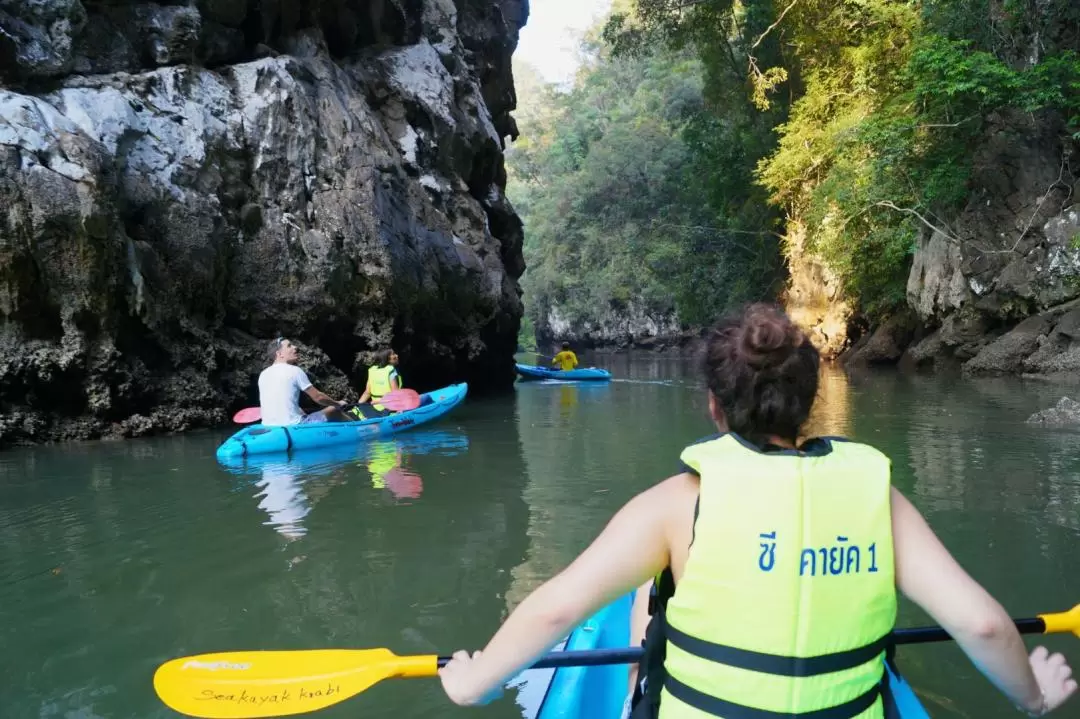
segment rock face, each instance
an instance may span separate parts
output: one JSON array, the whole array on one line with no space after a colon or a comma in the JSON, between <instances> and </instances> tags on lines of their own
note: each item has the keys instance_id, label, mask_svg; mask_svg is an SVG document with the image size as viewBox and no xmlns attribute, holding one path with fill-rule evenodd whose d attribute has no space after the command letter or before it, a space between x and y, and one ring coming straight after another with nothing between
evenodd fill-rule
<instances>
[{"instance_id":1,"label":"rock face","mask_svg":"<svg viewBox=\"0 0 1080 719\"><path fill-rule=\"evenodd\" d=\"M852 318L852 306L842 299L842 287L840 281L827 265L814 255L806 250L806 228L796 220L789 220L787 231L787 263L790 275L781 302L790 317L808 332L812 342L822 355L829 358L837 357L847 346L849 325Z\"/></svg>"},{"instance_id":2,"label":"rock face","mask_svg":"<svg viewBox=\"0 0 1080 719\"><path fill-rule=\"evenodd\" d=\"M619 309L611 308L591 322L572 322L556 307L550 307L537 329L537 340L545 345L567 340L579 348L589 348L604 347L654 349L673 344L683 344L689 339L696 337L696 333L685 333L674 313L650 311L638 304L632 303Z\"/></svg>"},{"instance_id":3,"label":"rock face","mask_svg":"<svg viewBox=\"0 0 1080 719\"><path fill-rule=\"evenodd\" d=\"M901 311L888 318L872 332L866 333L847 351L839 357L845 365L871 365L896 363L912 341L920 332L921 326L912 311Z\"/></svg>"},{"instance_id":4,"label":"rock face","mask_svg":"<svg viewBox=\"0 0 1080 719\"><path fill-rule=\"evenodd\" d=\"M935 216L934 227L924 225L915 250L907 286L907 307L869 327L860 326L826 266L802 252L801 230L796 223L788 223L788 263L791 273L784 302L791 316L808 330L824 356L839 356L845 364L900 364L911 368L955 367L970 375L1027 373L1052 374L1080 370L1080 342L1072 339L1080 320L1080 177L1070 169L1078 166L1078 144L1067 135L1064 119L1050 112L1036 118L1003 112L988 118L987 128L975 154L971 191L966 207L947 222Z\"/></svg>"},{"instance_id":5,"label":"rock face","mask_svg":"<svg viewBox=\"0 0 1080 719\"><path fill-rule=\"evenodd\" d=\"M319 387L342 394L361 383L370 353L392 343L402 356L404 377L413 387L465 380L478 388L511 384L519 318L522 224L504 195L503 137L517 133L510 114L515 102L509 59L529 10L526 0L272 0L206 0L168 4L47 0L0 0L0 127L0 444L182 429L224 421L228 412L257 400L253 388L267 339L286 334L306 349L301 361Z\"/></svg>"},{"instance_id":6,"label":"rock face","mask_svg":"<svg viewBox=\"0 0 1080 719\"><path fill-rule=\"evenodd\" d=\"M1072 300L1080 296L1080 205L1075 204L1080 183L1068 168L1075 167L1075 146L1062 134L1060 118L1044 117L1035 122L1003 114L991 118L988 132L976 156L972 192L966 209L946 227L926 228L917 247L907 289L909 304L925 324L935 330L908 352L913 364L961 363L965 374L990 374L1061 371L1057 367L1080 367L1080 363L1066 358L1071 352ZM1060 333L1055 328L1059 322L1067 322Z\"/></svg>"},{"instance_id":7,"label":"rock face","mask_svg":"<svg viewBox=\"0 0 1080 719\"><path fill-rule=\"evenodd\" d=\"M1068 425L1080 423L1080 403L1067 397L1062 397L1054 407L1037 412L1025 421L1030 424L1055 425Z\"/></svg>"}]
</instances>

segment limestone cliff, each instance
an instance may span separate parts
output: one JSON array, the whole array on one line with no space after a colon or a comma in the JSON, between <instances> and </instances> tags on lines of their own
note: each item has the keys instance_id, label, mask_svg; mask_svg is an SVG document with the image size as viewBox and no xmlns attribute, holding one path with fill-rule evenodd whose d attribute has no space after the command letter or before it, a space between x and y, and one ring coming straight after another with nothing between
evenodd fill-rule
<instances>
[{"instance_id":1,"label":"limestone cliff","mask_svg":"<svg viewBox=\"0 0 1080 719\"><path fill-rule=\"evenodd\" d=\"M620 307L609 307L594 320L572 319L556 305L549 306L536 330L537 340L545 346L567 340L579 348L661 349L665 347L682 345L697 337L698 331L684 329L673 310L659 310L651 309L638 302L632 302Z\"/></svg>"},{"instance_id":2,"label":"limestone cliff","mask_svg":"<svg viewBox=\"0 0 1080 719\"><path fill-rule=\"evenodd\" d=\"M467 380L475 387L510 385L519 319L522 225L504 194L503 138L516 135L510 57L528 13L528 0L190 0L158 3L90 0L0 0L0 443L168 431L223 422L231 411L256 400L253 386L266 340L287 334L304 347L303 361L318 385L342 395L360 382L369 353L392 342L403 357L403 374L413 386Z\"/></svg>"},{"instance_id":3,"label":"limestone cliff","mask_svg":"<svg viewBox=\"0 0 1080 719\"><path fill-rule=\"evenodd\" d=\"M916 365L947 361L962 363L965 373L982 374L1029 372L1044 374L1080 369L1080 356L1072 348L1070 328L1080 323L1073 301L1080 296L1080 214L1076 196L1080 180L1071 170L1077 166L1077 147L1053 118L1035 120L1000 114L994 120L974 164L977 170L967 208L946 227L926 228L919 242L908 283L908 303L933 332L909 349L906 358Z\"/></svg>"},{"instance_id":4,"label":"limestone cliff","mask_svg":"<svg viewBox=\"0 0 1080 719\"><path fill-rule=\"evenodd\" d=\"M975 171L966 208L947 221L926 219L914 255L907 287L908 310L884 321L848 353L851 361L900 362L913 367L956 365L966 374L1055 373L1080 370L1080 225L1080 206L1077 201L1080 179L1072 170L1078 166L1077 145L1064 130L1062 118L1049 115L1035 118L1002 112L992 117L974 160Z\"/></svg>"}]
</instances>

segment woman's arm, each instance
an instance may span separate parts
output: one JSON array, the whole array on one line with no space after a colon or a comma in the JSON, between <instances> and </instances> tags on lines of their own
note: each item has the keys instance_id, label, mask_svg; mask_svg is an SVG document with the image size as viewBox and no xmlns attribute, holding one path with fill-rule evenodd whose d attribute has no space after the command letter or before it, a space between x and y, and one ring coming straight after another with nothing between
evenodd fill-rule
<instances>
[{"instance_id":1,"label":"woman's arm","mask_svg":"<svg viewBox=\"0 0 1080 719\"><path fill-rule=\"evenodd\" d=\"M363 392L359 398L356 404L362 404L367 402L370 400L371 396L370 380L368 380L366 384Z\"/></svg>"},{"instance_id":2,"label":"woman's arm","mask_svg":"<svg viewBox=\"0 0 1080 719\"><path fill-rule=\"evenodd\" d=\"M667 522L668 508L678 500L679 487L672 483L682 478L673 477L636 496L617 513L596 540L565 570L530 594L514 611L483 650L470 659L465 652L456 653L453 661L440 671L444 688L454 702L463 705L482 704L494 698L505 682L533 663L583 620L622 594L637 586L669 564Z\"/></svg>"},{"instance_id":3,"label":"woman's arm","mask_svg":"<svg viewBox=\"0 0 1080 719\"><path fill-rule=\"evenodd\" d=\"M1059 706L1077 689L1076 682L1070 679L1071 671L1060 654L1048 658L1046 650L1040 647L1029 658L1022 640L1011 619L998 602L967 574L943 545L914 506L895 487L892 491L892 512L897 582L902 592L922 608L949 632L980 671L1019 707L1038 716Z\"/></svg>"}]
</instances>

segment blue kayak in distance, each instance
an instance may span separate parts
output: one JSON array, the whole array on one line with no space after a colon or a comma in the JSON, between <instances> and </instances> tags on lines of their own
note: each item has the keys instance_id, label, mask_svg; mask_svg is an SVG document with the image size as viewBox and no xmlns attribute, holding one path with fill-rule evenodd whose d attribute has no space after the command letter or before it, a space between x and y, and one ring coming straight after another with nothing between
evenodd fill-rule
<instances>
[{"instance_id":1,"label":"blue kayak in distance","mask_svg":"<svg viewBox=\"0 0 1080 719\"><path fill-rule=\"evenodd\" d=\"M322 422L273 427L256 424L237 431L217 448L216 454L219 462L257 454L278 453L356 443L401 432L440 418L462 402L467 394L467 383L460 383L422 394L420 406L415 409L371 419L349 422Z\"/></svg>"},{"instance_id":2,"label":"blue kayak in distance","mask_svg":"<svg viewBox=\"0 0 1080 719\"><path fill-rule=\"evenodd\" d=\"M528 380L537 379L571 381L598 380L611 380L611 373L606 370L594 367L566 370L556 370L541 366L522 364L518 363L515 368L521 377Z\"/></svg>"},{"instance_id":3,"label":"blue kayak in distance","mask_svg":"<svg viewBox=\"0 0 1080 719\"><path fill-rule=\"evenodd\" d=\"M522 672L518 702L526 719L620 719L628 692L629 664L617 665L583 666L543 670L532 669ZM625 648L629 646L629 624L633 593L623 596L602 609L573 631L559 650L565 651ZM898 719L931 719L911 687L892 665L887 663L888 691L896 711L894 715Z\"/></svg>"}]
</instances>

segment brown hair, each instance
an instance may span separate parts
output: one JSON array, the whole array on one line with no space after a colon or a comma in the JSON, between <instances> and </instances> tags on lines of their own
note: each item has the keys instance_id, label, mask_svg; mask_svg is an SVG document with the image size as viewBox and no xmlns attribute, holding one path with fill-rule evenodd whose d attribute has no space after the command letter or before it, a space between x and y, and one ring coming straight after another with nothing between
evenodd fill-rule
<instances>
[{"instance_id":1,"label":"brown hair","mask_svg":"<svg viewBox=\"0 0 1080 719\"><path fill-rule=\"evenodd\" d=\"M393 349L383 349L376 352L375 357L375 364L380 367L384 367L390 364L390 358L393 353Z\"/></svg>"},{"instance_id":2,"label":"brown hair","mask_svg":"<svg viewBox=\"0 0 1080 719\"><path fill-rule=\"evenodd\" d=\"M818 389L819 354L806 335L775 305L759 303L722 318L707 334L703 366L708 387L723 411L730 430L759 445L771 434L795 442L801 426L808 417Z\"/></svg>"}]
</instances>

